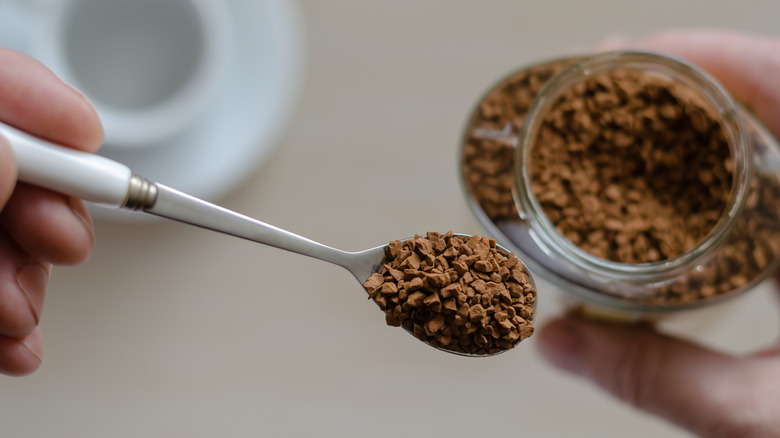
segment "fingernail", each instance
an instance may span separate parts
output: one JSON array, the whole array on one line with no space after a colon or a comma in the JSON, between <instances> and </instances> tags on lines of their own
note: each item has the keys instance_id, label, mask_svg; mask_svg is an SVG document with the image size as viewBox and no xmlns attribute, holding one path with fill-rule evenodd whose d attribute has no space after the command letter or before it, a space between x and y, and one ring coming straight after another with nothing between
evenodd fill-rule
<instances>
[{"instance_id":1,"label":"fingernail","mask_svg":"<svg viewBox=\"0 0 780 438\"><path fill-rule=\"evenodd\" d=\"M585 350L584 339L579 330L578 323L565 318L550 323L542 328L538 340L538 344L543 357L557 367L572 373L578 373L583 369L585 357Z\"/></svg>"},{"instance_id":2,"label":"fingernail","mask_svg":"<svg viewBox=\"0 0 780 438\"><path fill-rule=\"evenodd\" d=\"M81 201L76 198L72 197L68 197L68 204L71 210L78 219L83 223L85 228L94 245L94 239L93 224L91 218L84 205Z\"/></svg>"},{"instance_id":3,"label":"fingernail","mask_svg":"<svg viewBox=\"0 0 780 438\"><path fill-rule=\"evenodd\" d=\"M92 225L91 219L83 203L76 198L72 197L68 197L68 203L70 207L73 212L87 227L91 229Z\"/></svg>"},{"instance_id":4,"label":"fingernail","mask_svg":"<svg viewBox=\"0 0 780 438\"><path fill-rule=\"evenodd\" d=\"M95 106L87 96L79 89L73 85L65 81L60 78L61 82L73 92L81 102L84 108L89 112L93 114L96 119L100 120L99 114ZM105 136L101 131L100 137L101 139ZM103 129L102 123L100 127L102 131Z\"/></svg>"},{"instance_id":5,"label":"fingernail","mask_svg":"<svg viewBox=\"0 0 780 438\"><path fill-rule=\"evenodd\" d=\"M25 295L27 299L34 317L36 325L40 322L40 314L42 310L44 296L49 277L49 271L45 266L38 262L29 262L17 268L16 275L16 281L19 288Z\"/></svg>"},{"instance_id":6,"label":"fingernail","mask_svg":"<svg viewBox=\"0 0 780 438\"><path fill-rule=\"evenodd\" d=\"M43 346L42 337L40 336L39 329L35 329L37 330L20 342L21 346L36 358L41 364L43 360Z\"/></svg>"}]
</instances>

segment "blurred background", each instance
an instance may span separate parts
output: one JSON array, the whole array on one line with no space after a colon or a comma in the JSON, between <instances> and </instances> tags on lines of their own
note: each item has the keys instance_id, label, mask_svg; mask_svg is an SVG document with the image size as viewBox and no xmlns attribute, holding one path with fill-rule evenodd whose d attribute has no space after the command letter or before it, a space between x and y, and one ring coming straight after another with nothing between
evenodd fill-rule
<instances>
[{"instance_id":1,"label":"blurred background","mask_svg":"<svg viewBox=\"0 0 780 438\"><path fill-rule=\"evenodd\" d=\"M0 435L10 437L197 437L289 436L293 437L498 436L589 437L685 437L686 433L611 399L592 385L558 372L540 360L533 337L509 353L485 360L467 359L430 349L401 330L385 326L384 317L346 270L315 260L168 221L112 218L97 211L95 255L85 265L54 269L42 322L46 347L44 364L36 374L22 378L0 377ZM274 101L272 125L263 131L247 129L271 117L258 110L269 98L261 92L231 109L229 99L214 121L239 108L249 135L237 138L265 152L238 148L248 156L234 178L219 179L220 188L203 193L223 206L338 248L356 251L431 230L485 233L465 203L458 178L458 144L464 124L477 99L498 79L519 66L588 48L607 35L639 36L667 28L719 28L779 36L780 2L766 0L624 1L411 0L383 1L335 0L282 0L286 28L276 46L292 52L264 63L288 62L285 99ZM704 323L671 320L666 329L713 347L740 355L774 341L779 322L772 284L764 284ZM539 325L560 311L555 288L539 278ZM165 181L165 170L207 175L209 163L172 160L154 176ZM234 57L257 58L252 48L269 43L250 40L239 27ZM5 25L1 45L18 45L20 36ZM243 16L241 27L263 26L265 16ZM137 153L126 158L141 167L157 159ZM232 155L229 138L208 147ZM239 90L262 78L248 73ZM240 0L225 0L235 11Z\"/></svg>"}]
</instances>

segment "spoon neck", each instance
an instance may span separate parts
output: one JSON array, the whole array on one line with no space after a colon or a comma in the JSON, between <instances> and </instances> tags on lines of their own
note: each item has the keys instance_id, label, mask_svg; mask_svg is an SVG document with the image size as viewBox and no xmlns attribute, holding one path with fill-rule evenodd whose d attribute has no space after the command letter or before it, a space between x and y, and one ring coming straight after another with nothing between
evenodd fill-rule
<instances>
[{"instance_id":1,"label":"spoon neck","mask_svg":"<svg viewBox=\"0 0 780 438\"><path fill-rule=\"evenodd\" d=\"M355 254L330 247L282 229L191 196L156 182L156 199L153 205L143 208L145 212L170 219L278 248L325 261L342 266L352 271L349 266L353 263Z\"/></svg>"}]
</instances>

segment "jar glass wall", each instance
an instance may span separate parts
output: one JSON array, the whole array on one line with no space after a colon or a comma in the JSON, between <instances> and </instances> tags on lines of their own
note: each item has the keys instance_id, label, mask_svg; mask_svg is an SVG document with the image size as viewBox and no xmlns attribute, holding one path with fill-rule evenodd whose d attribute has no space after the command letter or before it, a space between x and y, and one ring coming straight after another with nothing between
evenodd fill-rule
<instances>
[{"instance_id":1,"label":"jar glass wall","mask_svg":"<svg viewBox=\"0 0 780 438\"><path fill-rule=\"evenodd\" d=\"M615 52L591 57L557 60L520 70L498 84L484 97L475 111L465 133L462 154L463 185L473 211L493 236L515 251L533 272L556 284L580 301L601 307L649 314L694 308L721 301L751 289L774 271L780 262L780 167L780 146L750 113L737 106L716 82L695 67L664 55L642 52ZM615 262L589 254L561 234L547 217L532 189L530 152L545 114L564 91L597 74L614 70L634 70L682 85L697 93L721 126L730 150L733 177L731 194L722 215L707 236L692 248L675 257L647 263L633 264ZM510 194L514 196L517 217L497 214L492 204L505 205L506 188L494 183L499 180L506 181L506 161L483 159L495 150L513 154ZM522 82L533 89L530 103L520 112L516 100L530 101L518 88ZM526 79L534 69L550 70L541 77ZM497 93L503 93L504 99L496 99Z\"/></svg>"}]
</instances>

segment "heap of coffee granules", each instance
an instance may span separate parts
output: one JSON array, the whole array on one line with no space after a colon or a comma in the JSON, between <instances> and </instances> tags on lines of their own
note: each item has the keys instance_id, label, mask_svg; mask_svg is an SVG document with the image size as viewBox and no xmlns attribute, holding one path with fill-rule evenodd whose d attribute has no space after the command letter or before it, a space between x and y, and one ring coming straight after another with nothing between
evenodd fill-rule
<instances>
[{"instance_id":1,"label":"heap of coffee granules","mask_svg":"<svg viewBox=\"0 0 780 438\"><path fill-rule=\"evenodd\" d=\"M746 126L750 130L755 176L751 182L745 207L728 239L714 257L694 271L656 289L644 297L633 295L625 297L632 301L655 305L679 305L708 299L749 286L764 277L775 267L780 256L780 182L771 163L780 158L775 147L766 144L764 135L759 133L751 124L751 118L746 118ZM483 98L466 130L461 165L465 187L484 213L496 224L521 222L511 196L514 174L514 149L517 133L522 129L527 111L534 97L549 78L578 59L571 59L539 64L516 72L498 84ZM500 132L510 127L508 134L485 135L485 130Z\"/></svg>"},{"instance_id":2,"label":"heap of coffee granules","mask_svg":"<svg viewBox=\"0 0 780 438\"><path fill-rule=\"evenodd\" d=\"M589 78L564 92L544 115L532 147L529 165L533 191L548 218L562 235L582 249L598 257L624 263L644 263L673 258L693 248L705 238L721 217L729 200L732 181L730 150L721 125L698 95L683 85L637 71L626 70L603 73Z\"/></svg>"},{"instance_id":3,"label":"heap of coffee granules","mask_svg":"<svg viewBox=\"0 0 780 438\"><path fill-rule=\"evenodd\" d=\"M489 218L494 221L507 220L516 220L518 215L512 196L513 175L516 134L522 129L527 112L537 93L552 76L575 61L567 60L532 67L517 73L508 78L487 95L480 104L469 128L463 152L462 169L466 186L468 190ZM486 131L502 132L508 130L508 135L501 137L481 135Z\"/></svg>"},{"instance_id":4,"label":"heap of coffee granules","mask_svg":"<svg viewBox=\"0 0 780 438\"><path fill-rule=\"evenodd\" d=\"M418 338L435 347L468 354L490 354L509 349L534 333L533 321L536 292L526 268L513 253L503 254L496 246L496 240L478 236L462 236L429 232L425 237L417 236L404 242L392 241L386 249L387 262L379 273L373 274L362 286L385 313L387 325L401 326Z\"/></svg>"},{"instance_id":5,"label":"heap of coffee granules","mask_svg":"<svg viewBox=\"0 0 780 438\"><path fill-rule=\"evenodd\" d=\"M659 289L655 295L649 297L643 301L653 304L688 303L713 297L753 285L777 267L778 258L780 254L780 181L771 163L779 158L777 150L768 146L748 120L747 126L752 138L752 151L755 155L754 160L755 175L751 181L743 210L726 242L710 261L701 265L694 271Z\"/></svg>"}]
</instances>

